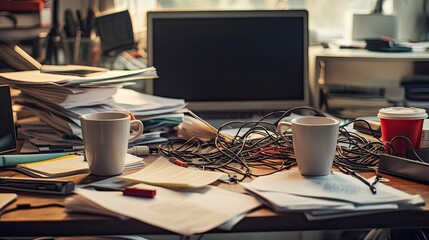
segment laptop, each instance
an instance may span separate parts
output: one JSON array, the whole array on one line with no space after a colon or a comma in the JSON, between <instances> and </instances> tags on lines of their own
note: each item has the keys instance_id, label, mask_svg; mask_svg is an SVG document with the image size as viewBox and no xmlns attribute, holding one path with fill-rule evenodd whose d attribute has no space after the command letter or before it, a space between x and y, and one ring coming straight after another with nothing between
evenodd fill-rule
<instances>
[{"instance_id":1,"label":"laptop","mask_svg":"<svg viewBox=\"0 0 429 240\"><path fill-rule=\"evenodd\" d=\"M148 81L145 87L145 92L159 96L185 99L188 104L188 108L210 123L221 122L236 119L257 119L264 114L277 110L286 110L292 107L309 105L308 78L308 13L304 10L262 10L260 11L166 11L148 12L147 23L148 64L157 68L159 78Z\"/></svg>"}]
</instances>

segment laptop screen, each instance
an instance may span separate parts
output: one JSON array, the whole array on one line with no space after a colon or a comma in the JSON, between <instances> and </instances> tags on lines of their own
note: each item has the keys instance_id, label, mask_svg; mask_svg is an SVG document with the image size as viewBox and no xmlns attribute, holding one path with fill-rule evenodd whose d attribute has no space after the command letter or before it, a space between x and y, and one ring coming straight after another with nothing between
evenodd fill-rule
<instances>
[{"instance_id":1,"label":"laptop screen","mask_svg":"<svg viewBox=\"0 0 429 240\"><path fill-rule=\"evenodd\" d=\"M156 67L159 77L148 83L146 91L159 96L178 98L182 98L189 103L190 110L282 110L296 106L308 105L308 64L307 11L249 11L173 12L148 12L148 50L149 64Z\"/></svg>"}]
</instances>

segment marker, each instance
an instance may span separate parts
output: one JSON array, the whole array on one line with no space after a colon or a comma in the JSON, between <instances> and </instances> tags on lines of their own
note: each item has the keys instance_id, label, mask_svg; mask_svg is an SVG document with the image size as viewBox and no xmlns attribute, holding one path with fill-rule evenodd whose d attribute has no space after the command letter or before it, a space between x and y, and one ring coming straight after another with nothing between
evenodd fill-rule
<instances>
[{"instance_id":1,"label":"marker","mask_svg":"<svg viewBox=\"0 0 429 240\"><path fill-rule=\"evenodd\" d=\"M83 146L78 145L80 146L55 146L39 147L39 152L66 152L75 151L84 150L84 146L82 145Z\"/></svg>"},{"instance_id":2,"label":"marker","mask_svg":"<svg viewBox=\"0 0 429 240\"><path fill-rule=\"evenodd\" d=\"M132 196L142 197L147 198L154 198L156 194L156 190L155 188L145 187L144 188L142 187L128 186L130 187L125 187L123 191L123 195Z\"/></svg>"}]
</instances>

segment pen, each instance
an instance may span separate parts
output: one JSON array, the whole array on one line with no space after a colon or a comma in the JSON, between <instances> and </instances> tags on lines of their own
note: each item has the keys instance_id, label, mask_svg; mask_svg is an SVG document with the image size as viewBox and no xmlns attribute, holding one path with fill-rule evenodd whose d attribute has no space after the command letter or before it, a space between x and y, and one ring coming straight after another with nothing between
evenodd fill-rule
<instances>
[{"instance_id":1,"label":"pen","mask_svg":"<svg viewBox=\"0 0 429 240\"><path fill-rule=\"evenodd\" d=\"M356 172L352 170L347 167L343 166L340 166L338 167L341 172L345 174L354 176L356 178L362 182L369 187L371 192L376 195L377 191L374 185L378 182L378 178L376 178L375 182L371 184L370 182L369 182L363 177Z\"/></svg>"},{"instance_id":2,"label":"pen","mask_svg":"<svg viewBox=\"0 0 429 240\"><path fill-rule=\"evenodd\" d=\"M40 152L66 152L75 151L84 150L84 146L82 145L79 145L75 146L52 146L40 147L38 148Z\"/></svg>"}]
</instances>

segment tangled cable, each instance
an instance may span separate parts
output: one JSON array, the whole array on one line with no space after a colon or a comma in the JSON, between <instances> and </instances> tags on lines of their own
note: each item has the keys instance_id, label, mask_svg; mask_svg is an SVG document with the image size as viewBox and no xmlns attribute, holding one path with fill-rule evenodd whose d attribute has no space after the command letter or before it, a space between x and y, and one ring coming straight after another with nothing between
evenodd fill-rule
<instances>
[{"instance_id":1,"label":"tangled cable","mask_svg":"<svg viewBox=\"0 0 429 240\"><path fill-rule=\"evenodd\" d=\"M245 121L235 121L226 123L219 128L216 137L208 143L196 138L186 139L177 138L160 145L159 150L160 154L166 157L178 159L189 166L206 170L215 170L225 172L229 174L232 172L236 174L230 178L241 181L247 177L253 177L267 175L289 168L296 164L291 138L285 138L276 132L277 123L292 113L309 111L323 117L323 113L308 107L292 108L287 111L278 111L269 113L257 121L243 122ZM238 129L234 135L227 134L227 130L232 128Z\"/></svg>"},{"instance_id":2,"label":"tangled cable","mask_svg":"<svg viewBox=\"0 0 429 240\"><path fill-rule=\"evenodd\" d=\"M219 128L216 137L210 141L204 141L197 138L184 139L180 138L174 138L159 146L159 153L168 158L178 160L191 167L206 170L221 171L229 174L231 180L241 181L247 177L254 177L272 174L290 168L296 164L291 133L279 134L276 129L278 123L293 113L311 113L318 116L326 116L314 108L306 107L299 107L284 111L278 111L267 114L258 121L235 121L226 123ZM385 144L372 133L375 140L371 141L353 132L348 131L345 127L357 121L365 121L371 130L369 123L364 120L355 120L340 126L337 148L334 161L334 165L340 169L373 172L378 178L378 172L377 168L380 154L396 152L391 143ZM232 128L236 130L235 135L228 134L227 130Z\"/></svg>"},{"instance_id":3,"label":"tangled cable","mask_svg":"<svg viewBox=\"0 0 429 240\"><path fill-rule=\"evenodd\" d=\"M386 153L389 146L384 143L377 137L370 127L369 122L360 119L358 120L351 121L339 127L339 135L338 140L337 149L334 160L334 165L339 168L346 167L353 170L364 171L370 171L374 172L377 177L378 173L377 165L378 167L379 158L381 154ZM353 132L349 132L346 127L347 126L358 121L362 121L367 125L370 130L375 141L371 141L364 137L358 134Z\"/></svg>"}]
</instances>

